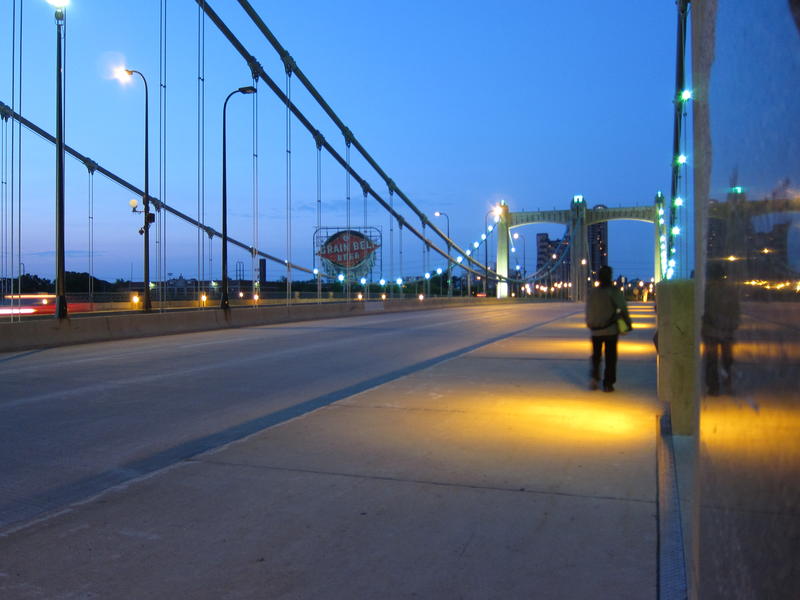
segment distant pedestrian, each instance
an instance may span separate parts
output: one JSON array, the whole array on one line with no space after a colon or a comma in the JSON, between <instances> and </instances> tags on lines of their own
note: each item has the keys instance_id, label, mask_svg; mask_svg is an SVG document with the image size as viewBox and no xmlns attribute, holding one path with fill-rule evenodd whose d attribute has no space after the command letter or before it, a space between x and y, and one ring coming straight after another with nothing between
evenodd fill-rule
<instances>
[{"instance_id":1,"label":"distant pedestrian","mask_svg":"<svg viewBox=\"0 0 800 600\"><path fill-rule=\"evenodd\" d=\"M600 367L603 351L605 345L605 366L603 380L603 392L613 392L616 379L617 353L617 344L620 331L618 320L622 320L629 329L633 329L623 293L612 285L612 269L606 265L599 269L598 275L599 287L591 289L587 297L585 315L587 327L591 330L592 349L590 378L590 389L595 390L599 388L600 372Z\"/></svg>"}]
</instances>

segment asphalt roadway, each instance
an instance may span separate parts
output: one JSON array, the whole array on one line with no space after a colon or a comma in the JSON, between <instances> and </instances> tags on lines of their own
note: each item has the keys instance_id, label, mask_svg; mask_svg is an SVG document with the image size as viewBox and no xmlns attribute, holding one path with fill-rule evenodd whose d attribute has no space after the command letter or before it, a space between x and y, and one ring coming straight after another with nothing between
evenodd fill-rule
<instances>
[{"instance_id":1,"label":"asphalt roadway","mask_svg":"<svg viewBox=\"0 0 800 600\"><path fill-rule=\"evenodd\" d=\"M319 405L354 394L492 340L578 310L574 305L539 304L513 308L464 308L346 318L66 347L0 356L0 531L93 495L108 487L172 464L196 453L239 438L271 423L258 421L279 411L318 401Z\"/></svg>"},{"instance_id":2,"label":"asphalt roadway","mask_svg":"<svg viewBox=\"0 0 800 600\"><path fill-rule=\"evenodd\" d=\"M586 390L588 343L579 305L550 303L472 307L357 317L95 344L0 356L0 595L5 598L79 597L191 598L555 597L654 598L656 578L655 373L652 349L652 310L644 306L633 308L636 331L622 340L619 391L610 395Z\"/></svg>"}]
</instances>

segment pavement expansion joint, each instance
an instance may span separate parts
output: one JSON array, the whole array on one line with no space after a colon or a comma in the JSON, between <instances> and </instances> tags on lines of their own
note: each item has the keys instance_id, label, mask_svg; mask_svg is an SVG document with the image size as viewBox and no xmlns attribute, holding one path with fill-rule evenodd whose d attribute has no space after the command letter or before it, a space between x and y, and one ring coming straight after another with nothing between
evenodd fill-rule
<instances>
[{"instance_id":1,"label":"pavement expansion joint","mask_svg":"<svg viewBox=\"0 0 800 600\"><path fill-rule=\"evenodd\" d=\"M541 490L527 488L505 487L415 479L397 477L312 469L306 469L295 467L287 467L214 460L198 457L188 459L184 462L193 462L211 466L245 468L259 470L350 478L354 479L435 486L448 488L477 490L507 493L522 493L540 496L554 496L581 499L652 505L657 505L657 499L627 498L612 496Z\"/></svg>"}]
</instances>

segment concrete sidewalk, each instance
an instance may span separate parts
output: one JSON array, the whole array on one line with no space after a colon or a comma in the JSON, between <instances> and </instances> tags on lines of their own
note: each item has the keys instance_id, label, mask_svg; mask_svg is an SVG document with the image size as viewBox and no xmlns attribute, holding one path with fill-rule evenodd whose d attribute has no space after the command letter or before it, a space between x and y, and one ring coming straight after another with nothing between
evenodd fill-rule
<instances>
[{"instance_id":1,"label":"concrete sidewalk","mask_svg":"<svg viewBox=\"0 0 800 600\"><path fill-rule=\"evenodd\" d=\"M636 331L621 340L617 391L612 394L587 390L589 344L581 313L537 328L344 400L110 492L63 513L0 538L0 596L5 598L656 598L657 545L656 418L661 409L655 397L654 315L649 307L632 307Z\"/></svg>"}]
</instances>

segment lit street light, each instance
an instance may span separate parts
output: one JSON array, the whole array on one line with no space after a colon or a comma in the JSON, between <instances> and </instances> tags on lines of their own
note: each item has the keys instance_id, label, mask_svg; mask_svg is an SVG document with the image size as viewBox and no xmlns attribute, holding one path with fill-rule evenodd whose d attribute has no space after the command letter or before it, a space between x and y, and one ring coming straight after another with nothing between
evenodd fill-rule
<instances>
[{"instance_id":1,"label":"lit street light","mask_svg":"<svg viewBox=\"0 0 800 600\"><path fill-rule=\"evenodd\" d=\"M229 309L227 265L227 244L228 240L227 231L227 178L226 155L226 115L227 105L230 98L237 93L248 94L253 94L257 91L255 87L251 86L245 86L233 91L226 97L223 107L222 153L222 226L223 230L222 257L222 295L220 304L220 308L225 310Z\"/></svg>"},{"instance_id":2,"label":"lit street light","mask_svg":"<svg viewBox=\"0 0 800 600\"><path fill-rule=\"evenodd\" d=\"M68 0L48 0L49 4L56 8L55 13L57 40L56 67L56 205L56 290L55 317L59 319L67 318L68 314L65 286L65 200L64 171L65 151L63 129L64 131L63 90L63 43L64 9L69 4Z\"/></svg>"},{"instance_id":3,"label":"lit street light","mask_svg":"<svg viewBox=\"0 0 800 600\"><path fill-rule=\"evenodd\" d=\"M488 283L488 239L485 238L485 271L483 285L484 296L488 298L488 291L487 287ZM485 218L485 231L488 230L488 215L493 213L495 222L498 222L502 211L501 205L495 205L491 210L486 213Z\"/></svg>"},{"instance_id":4,"label":"lit street light","mask_svg":"<svg viewBox=\"0 0 800 600\"><path fill-rule=\"evenodd\" d=\"M451 273L450 248L450 226L449 217L446 213L439 211L434 212L434 216L438 217L442 216L446 218L447 226L447 235L448 239L447 246L448 261L447 270L447 279L448 297L452 297L452 280Z\"/></svg>"},{"instance_id":5,"label":"lit street light","mask_svg":"<svg viewBox=\"0 0 800 600\"><path fill-rule=\"evenodd\" d=\"M144 86L145 113L144 126L144 182L143 209L144 223L140 231L143 236L144 251L143 286L143 304L142 308L144 312L150 312L152 308L150 292L149 263L149 227L156 219L149 209L149 94L147 80L140 71L121 67L114 70L114 75L121 83L126 83L132 80L133 74L137 74L142 79Z\"/></svg>"},{"instance_id":6,"label":"lit street light","mask_svg":"<svg viewBox=\"0 0 800 600\"><path fill-rule=\"evenodd\" d=\"M526 249L526 242L525 237L520 235L520 234L515 232L513 235L514 240L522 239L523 245L523 280L526 275L527 273Z\"/></svg>"}]
</instances>

